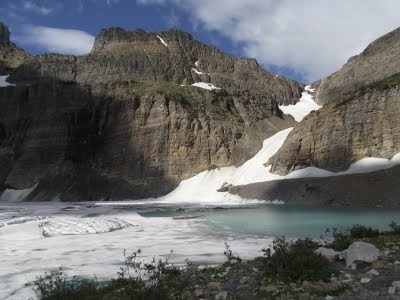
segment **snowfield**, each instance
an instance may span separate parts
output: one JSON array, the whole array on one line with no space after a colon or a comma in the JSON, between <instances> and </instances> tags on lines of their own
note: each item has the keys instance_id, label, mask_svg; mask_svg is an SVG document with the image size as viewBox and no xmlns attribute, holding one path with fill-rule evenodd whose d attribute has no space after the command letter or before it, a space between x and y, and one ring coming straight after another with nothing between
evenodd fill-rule
<instances>
[{"instance_id":1,"label":"snowfield","mask_svg":"<svg viewBox=\"0 0 400 300\"><path fill-rule=\"evenodd\" d=\"M157 37L161 42L164 46L168 47L168 45L158 34Z\"/></svg>"},{"instance_id":2,"label":"snowfield","mask_svg":"<svg viewBox=\"0 0 400 300\"><path fill-rule=\"evenodd\" d=\"M202 88L208 90L213 90L220 89L222 88L216 87L212 84L210 83L198 82L191 85L197 87Z\"/></svg>"},{"instance_id":3,"label":"snowfield","mask_svg":"<svg viewBox=\"0 0 400 300\"><path fill-rule=\"evenodd\" d=\"M6 81L9 76L10 75L5 75L7 76L0 76L0 87L12 86L16 86L13 84L11 84Z\"/></svg>"},{"instance_id":4,"label":"snowfield","mask_svg":"<svg viewBox=\"0 0 400 300\"><path fill-rule=\"evenodd\" d=\"M285 115L286 114L292 115L297 122L299 122L306 116L313 111L319 109L323 106L318 105L313 99L312 95L307 92L312 92L315 90L310 88L310 86L306 86L301 98L300 99L295 105L279 106L279 107Z\"/></svg>"}]
</instances>

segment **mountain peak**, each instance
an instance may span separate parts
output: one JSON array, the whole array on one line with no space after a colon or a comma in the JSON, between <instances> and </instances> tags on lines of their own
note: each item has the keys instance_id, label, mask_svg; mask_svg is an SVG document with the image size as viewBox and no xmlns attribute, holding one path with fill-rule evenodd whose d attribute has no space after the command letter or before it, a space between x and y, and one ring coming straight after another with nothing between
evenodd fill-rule
<instances>
[{"instance_id":1,"label":"mountain peak","mask_svg":"<svg viewBox=\"0 0 400 300\"><path fill-rule=\"evenodd\" d=\"M0 47L7 47L11 45L10 38L10 32L8 28L4 23L0 22Z\"/></svg>"},{"instance_id":2,"label":"mountain peak","mask_svg":"<svg viewBox=\"0 0 400 300\"><path fill-rule=\"evenodd\" d=\"M162 37L163 39L172 40L176 41L185 39L186 40L193 40L192 35L186 32L180 30L174 29L169 30L160 32L148 32L144 30L139 28L135 30L126 30L120 27L112 27L110 28L106 28L101 30L97 36L93 48L92 52L97 52L102 50L110 46L117 44L123 44L138 43L154 42L158 37Z\"/></svg>"}]
</instances>

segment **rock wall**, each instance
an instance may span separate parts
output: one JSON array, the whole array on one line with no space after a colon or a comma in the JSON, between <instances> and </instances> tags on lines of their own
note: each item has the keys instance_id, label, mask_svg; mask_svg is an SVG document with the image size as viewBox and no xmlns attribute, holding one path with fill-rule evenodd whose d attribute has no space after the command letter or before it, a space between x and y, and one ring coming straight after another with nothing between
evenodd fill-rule
<instances>
[{"instance_id":1,"label":"rock wall","mask_svg":"<svg viewBox=\"0 0 400 300\"><path fill-rule=\"evenodd\" d=\"M29 57L22 65L12 71L10 78L17 85L0 88L0 164L7 167L0 169L0 182L3 187L22 189L39 184L28 200L49 200L55 197L68 201L154 197L165 194L175 188L180 181L207 169L242 163L260 150L263 140L277 132L295 124L293 118L283 115L278 107L278 103L291 103L300 97L302 86L296 82L273 76L264 70L253 60L233 57L193 40L190 35L177 31L159 33L169 46L162 45L156 34L142 31L127 32L121 29L103 30L96 40L92 53L80 57L50 54ZM209 91L186 85L201 80L219 86L221 90ZM197 70L212 75L198 74L192 70L197 62Z\"/></svg>"}]
</instances>

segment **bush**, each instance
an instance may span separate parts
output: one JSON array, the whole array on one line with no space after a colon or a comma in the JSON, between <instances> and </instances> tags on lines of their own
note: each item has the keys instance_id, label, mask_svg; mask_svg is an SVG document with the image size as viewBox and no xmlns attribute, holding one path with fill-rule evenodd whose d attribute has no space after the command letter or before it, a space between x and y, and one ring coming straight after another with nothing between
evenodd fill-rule
<instances>
[{"instance_id":1,"label":"bush","mask_svg":"<svg viewBox=\"0 0 400 300\"><path fill-rule=\"evenodd\" d=\"M74 277L71 278L62 271L53 272L37 278L33 285L36 293L39 299L48 300L65 300L86 299L90 300L99 299L158 299L170 299L172 294L179 295L190 284L187 280L183 278L181 270L168 262L169 258L156 261L155 258L148 264L143 262L140 257L141 249L127 256L124 250L125 264L118 273L118 277L110 282L101 284L95 279L91 280L85 280Z\"/></svg>"},{"instance_id":2,"label":"bush","mask_svg":"<svg viewBox=\"0 0 400 300\"><path fill-rule=\"evenodd\" d=\"M224 254L227 259L228 263L229 262L232 260L237 260L239 262L243 261L242 260L242 259L238 254L234 254L229 245L226 241L225 244L225 249Z\"/></svg>"},{"instance_id":3,"label":"bush","mask_svg":"<svg viewBox=\"0 0 400 300\"><path fill-rule=\"evenodd\" d=\"M331 274L336 272L335 271L331 263L323 256L314 252L319 246L319 244L309 239L300 239L291 244L283 238L276 238L273 243L272 250L271 248L263 249L264 255L264 260L266 275L271 276L274 280L278 280L286 282L290 282L307 280L311 281L328 280Z\"/></svg>"},{"instance_id":4,"label":"bush","mask_svg":"<svg viewBox=\"0 0 400 300\"><path fill-rule=\"evenodd\" d=\"M382 233L378 230L358 224L344 229L332 228L333 242L326 246L332 248L337 251L342 251L348 248L348 246L356 240L372 238L379 236ZM329 230L326 231L329 232Z\"/></svg>"}]
</instances>

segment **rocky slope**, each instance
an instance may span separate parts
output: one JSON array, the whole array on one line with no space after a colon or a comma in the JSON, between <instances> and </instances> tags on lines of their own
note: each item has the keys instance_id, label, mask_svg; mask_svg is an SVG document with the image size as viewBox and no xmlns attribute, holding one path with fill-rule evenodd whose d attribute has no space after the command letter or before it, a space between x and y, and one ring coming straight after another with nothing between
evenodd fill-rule
<instances>
[{"instance_id":1,"label":"rocky slope","mask_svg":"<svg viewBox=\"0 0 400 300\"><path fill-rule=\"evenodd\" d=\"M293 118L283 115L277 105L297 102L303 86L295 82L270 74L260 67L255 60L234 57L196 41L188 34L178 31L148 33L141 30L129 31L113 27L100 33L90 54L78 57L53 54L26 57L24 63L10 72L10 80L17 85L0 88L0 163L3 167L0 171L0 186L21 189L38 185L29 200L47 200L57 196L62 200L86 200L136 198L162 195L170 191L182 180L209 168L243 163L261 148L263 140L276 132L295 124ZM209 83L222 89L207 90L192 86L196 82Z\"/></svg>"},{"instance_id":2,"label":"rocky slope","mask_svg":"<svg viewBox=\"0 0 400 300\"><path fill-rule=\"evenodd\" d=\"M333 171L341 171L347 169L351 163L366 157L374 157L389 158L400 152L400 54L400 28L374 41L363 53L350 59L348 63L339 71L315 84L317 101L325 105L321 110L313 113L303 120L291 133L278 153L269 160L267 164L272 164L272 171L279 174L286 174L295 170L311 166Z\"/></svg>"}]
</instances>

